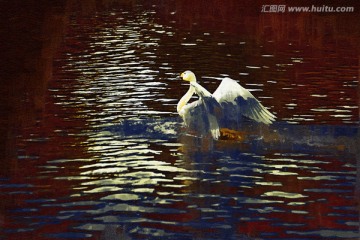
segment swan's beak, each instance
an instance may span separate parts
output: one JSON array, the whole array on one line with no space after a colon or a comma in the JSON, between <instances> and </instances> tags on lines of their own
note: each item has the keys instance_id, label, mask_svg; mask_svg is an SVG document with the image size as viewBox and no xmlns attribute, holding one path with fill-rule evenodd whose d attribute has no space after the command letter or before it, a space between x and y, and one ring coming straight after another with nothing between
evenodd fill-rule
<instances>
[{"instance_id":1,"label":"swan's beak","mask_svg":"<svg viewBox=\"0 0 360 240\"><path fill-rule=\"evenodd\" d=\"M182 79L183 74L179 74L181 75L176 75L176 80L183 80L183 77Z\"/></svg>"},{"instance_id":2,"label":"swan's beak","mask_svg":"<svg viewBox=\"0 0 360 240\"><path fill-rule=\"evenodd\" d=\"M181 73L180 76L182 80L183 78L184 73Z\"/></svg>"}]
</instances>

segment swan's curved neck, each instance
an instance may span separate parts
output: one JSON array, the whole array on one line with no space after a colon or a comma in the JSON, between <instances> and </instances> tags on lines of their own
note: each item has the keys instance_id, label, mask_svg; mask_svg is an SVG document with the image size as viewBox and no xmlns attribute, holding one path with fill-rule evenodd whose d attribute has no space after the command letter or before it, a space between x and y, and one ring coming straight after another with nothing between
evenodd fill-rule
<instances>
[{"instance_id":1,"label":"swan's curved neck","mask_svg":"<svg viewBox=\"0 0 360 240\"><path fill-rule=\"evenodd\" d=\"M188 91L186 93L180 100L177 105L177 112L180 113L181 109L186 105L191 98L195 92L195 91L194 87L190 85L190 87Z\"/></svg>"}]
</instances>

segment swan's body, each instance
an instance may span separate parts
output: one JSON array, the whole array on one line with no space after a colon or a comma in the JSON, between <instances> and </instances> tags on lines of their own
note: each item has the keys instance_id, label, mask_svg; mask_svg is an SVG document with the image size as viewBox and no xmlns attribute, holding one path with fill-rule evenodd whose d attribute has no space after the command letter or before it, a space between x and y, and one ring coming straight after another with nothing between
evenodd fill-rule
<instances>
[{"instance_id":1,"label":"swan's body","mask_svg":"<svg viewBox=\"0 0 360 240\"><path fill-rule=\"evenodd\" d=\"M199 132L211 132L211 134L214 139L218 139L220 135L220 127L228 127L232 124L230 123L239 122L243 116L264 124L270 124L275 120L275 116L266 109L248 90L244 88L235 81L229 78L224 78L219 86L213 94L212 94L199 84L196 82L196 78L193 72L189 71L186 71L181 74L182 79L190 82L190 87L186 94L181 98L177 106L177 110L180 116L184 119L185 125ZM195 92L198 95L200 99L189 104L188 103Z\"/></svg>"}]
</instances>

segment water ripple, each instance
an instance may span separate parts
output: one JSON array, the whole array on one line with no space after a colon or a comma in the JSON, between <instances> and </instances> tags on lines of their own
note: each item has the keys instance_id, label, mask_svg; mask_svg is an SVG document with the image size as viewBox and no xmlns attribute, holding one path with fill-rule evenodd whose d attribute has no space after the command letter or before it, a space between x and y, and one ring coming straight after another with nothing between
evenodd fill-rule
<instances>
[{"instance_id":1,"label":"water ripple","mask_svg":"<svg viewBox=\"0 0 360 240\"><path fill-rule=\"evenodd\" d=\"M61 55L55 60L54 82L50 83L44 119L26 135L19 137L19 154L15 167L18 180L0 179L0 194L8 204L15 194L19 199L5 219L4 230L9 233L34 232L49 238L93 238L109 234L124 239L195 239L247 239L323 237L338 238L356 237L358 225L353 193L356 182L356 146L353 140L358 135L356 106L354 92L357 82L349 79L345 82L334 79L323 79L334 70L322 65L315 69L308 65L315 61L307 51L292 48L280 50L261 45L250 39L236 39L221 31L181 31L170 24L159 24L154 11L139 10L106 13L102 15L72 18ZM237 79L264 103L277 113L279 121L269 129L244 124L244 141L219 141L193 136L184 129L176 112L176 102L188 88L188 84L175 80L179 72L192 67L203 77L200 81L211 90L215 89L222 77L229 76ZM352 66L344 66L350 69L344 74L347 79L356 73Z\"/></svg>"}]
</instances>

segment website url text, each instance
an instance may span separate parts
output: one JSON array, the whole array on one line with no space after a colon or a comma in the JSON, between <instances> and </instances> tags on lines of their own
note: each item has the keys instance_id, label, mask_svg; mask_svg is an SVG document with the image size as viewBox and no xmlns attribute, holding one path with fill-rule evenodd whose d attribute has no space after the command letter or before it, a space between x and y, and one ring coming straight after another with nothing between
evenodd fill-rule
<instances>
[{"instance_id":1,"label":"website url text","mask_svg":"<svg viewBox=\"0 0 360 240\"><path fill-rule=\"evenodd\" d=\"M314 6L316 5L308 6L296 6L276 5L262 5L262 7L261 12L266 13L281 13L290 12L297 13L305 12L314 13L339 13L354 12L354 7L350 6L337 7L324 5L320 6Z\"/></svg>"}]
</instances>

